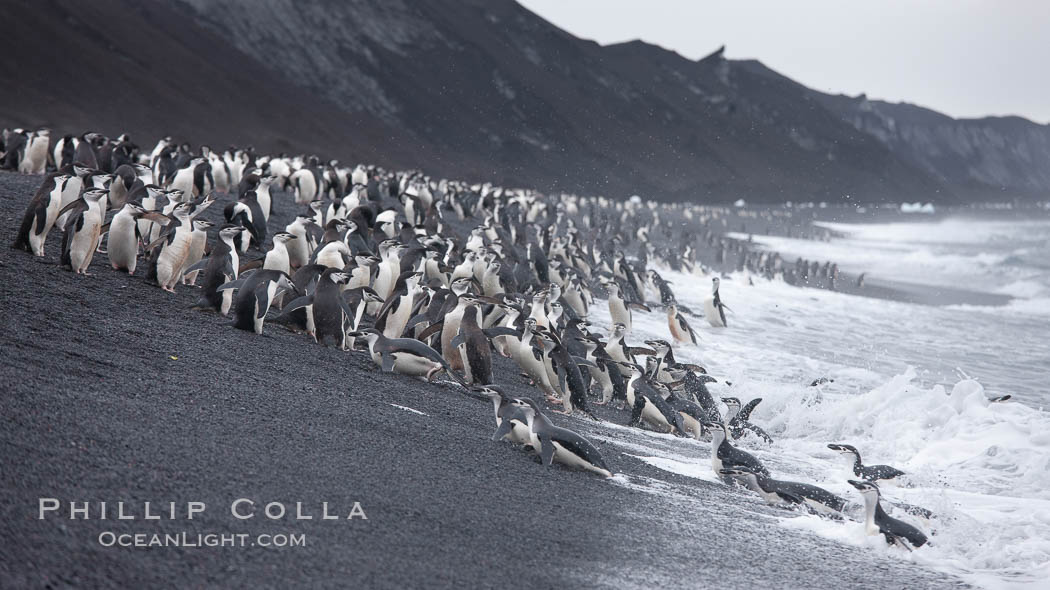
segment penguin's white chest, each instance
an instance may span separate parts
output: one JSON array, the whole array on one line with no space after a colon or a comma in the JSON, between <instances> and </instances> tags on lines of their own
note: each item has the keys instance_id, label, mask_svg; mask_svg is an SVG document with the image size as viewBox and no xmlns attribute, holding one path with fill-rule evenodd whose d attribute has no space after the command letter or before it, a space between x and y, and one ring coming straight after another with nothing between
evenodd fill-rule
<instances>
[{"instance_id":1,"label":"penguin's white chest","mask_svg":"<svg viewBox=\"0 0 1050 590\"><path fill-rule=\"evenodd\" d=\"M663 414L658 410L654 404L645 399L641 414L641 419L652 426L662 429L668 429L670 426Z\"/></svg>"},{"instance_id":2,"label":"penguin's white chest","mask_svg":"<svg viewBox=\"0 0 1050 590\"><path fill-rule=\"evenodd\" d=\"M624 323L629 329L631 326L631 318L630 313L623 300L623 299L616 297L610 297L609 302L609 309L613 324L614 323Z\"/></svg>"},{"instance_id":3,"label":"penguin's white chest","mask_svg":"<svg viewBox=\"0 0 1050 590\"><path fill-rule=\"evenodd\" d=\"M513 422L511 430L505 438L511 442L518 444L527 445L531 444L532 436L531 431L526 424L520 422L515 420Z\"/></svg>"},{"instance_id":4,"label":"penguin's white chest","mask_svg":"<svg viewBox=\"0 0 1050 590\"><path fill-rule=\"evenodd\" d=\"M702 436L702 426L696 419L689 415L681 412L678 413L682 416L683 425L688 433L698 440L701 440Z\"/></svg>"},{"instance_id":5,"label":"penguin's white chest","mask_svg":"<svg viewBox=\"0 0 1050 590\"><path fill-rule=\"evenodd\" d=\"M720 311L715 304L713 296L704 301L705 313L705 317L712 327L725 327L725 325L721 318L721 314Z\"/></svg>"},{"instance_id":6,"label":"penguin's white chest","mask_svg":"<svg viewBox=\"0 0 1050 590\"><path fill-rule=\"evenodd\" d=\"M135 263L137 259L137 246L135 232L135 219L129 215L123 215L117 214L111 223L107 237L107 251L111 263L119 268L124 268L133 272Z\"/></svg>"}]
</instances>

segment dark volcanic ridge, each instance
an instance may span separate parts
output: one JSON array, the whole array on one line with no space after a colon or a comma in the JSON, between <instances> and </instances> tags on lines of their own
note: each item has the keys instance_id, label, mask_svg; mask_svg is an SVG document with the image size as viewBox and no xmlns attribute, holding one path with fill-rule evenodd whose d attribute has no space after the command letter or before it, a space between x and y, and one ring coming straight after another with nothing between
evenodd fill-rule
<instances>
[{"instance_id":1,"label":"dark volcanic ridge","mask_svg":"<svg viewBox=\"0 0 1050 590\"><path fill-rule=\"evenodd\" d=\"M391 167L417 166L457 178L493 180L502 185L625 197L635 194L662 200L705 201L927 201L947 202L1046 196L1050 190L1050 127L1015 118L953 119L930 110L815 92L755 62L724 59L721 49L696 62L640 41L604 47L571 36L510 0L254 2L250 0L116 1L86 4L69 0L26 2L3 0L5 54L18 57L0 62L0 125L48 126L65 131L89 128L113 135L189 137L219 147L230 141L269 152L314 153L347 161L375 161Z\"/></svg>"}]
</instances>

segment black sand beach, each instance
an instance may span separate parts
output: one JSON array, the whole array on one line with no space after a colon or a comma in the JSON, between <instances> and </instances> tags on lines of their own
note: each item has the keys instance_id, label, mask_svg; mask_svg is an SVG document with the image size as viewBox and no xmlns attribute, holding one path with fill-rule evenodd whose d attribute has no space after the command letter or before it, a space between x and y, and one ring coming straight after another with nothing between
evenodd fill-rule
<instances>
[{"instance_id":1,"label":"black sand beach","mask_svg":"<svg viewBox=\"0 0 1050 590\"><path fill-rule=\"evenodd\" d=\"M215 314L191 311L197 289L179 286L173 296L142 280L112 271L97 254L86 279L57 266L60 233L52 233L43 260L7 247L39 178L0 173L0 314L3 318L0 475L3 489L0 522L0 586L9 587L519 587L919 588L960 587L960 582L922 567L777 526L775 518L791 516L733 489L669 474L622 453L618 446L597 442L610 465L623 476L610 481L557 467L545 468L511 444L491 442L494 423L490 405L462 395L458 387L384 374L363 355L323 347L271 323L263 336L237 331ZM102 533L302 533L307 541L302 547L140 548L102 547L98 536ZM206 502L207 510L192 520L69 520L68 513L37 519L38 498L132 504L131 513L142 515L141 502ZM313 520L266 520L261 507L272 501L302 505ZM500 360L496 379L514 395L534 395L510 362ZM616 438L624 432L585 419L554 417L555 422L587 434ZM283 227L296 212L287 196L279 194L270 228ZM322 501L344 517L358 501L368 520L320 520ZM257 502L255 518L233 519L229 504L240 497ZM601 419L624 425L627 413L602 408ZM707 448L696 446L695 461L707 464ZM221 216L222 202L207 212L209 219Z\"/></svg>"}]
</instances>

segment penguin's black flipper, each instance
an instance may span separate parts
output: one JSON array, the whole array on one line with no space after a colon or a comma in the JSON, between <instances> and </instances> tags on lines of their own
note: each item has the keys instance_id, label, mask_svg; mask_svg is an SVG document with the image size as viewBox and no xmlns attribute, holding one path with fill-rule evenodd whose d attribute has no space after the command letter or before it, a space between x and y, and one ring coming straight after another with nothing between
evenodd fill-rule
<instances>
[{"instance_id":1,"label":"penguin's black flipper","mask_svg":"<svg viewBox=\"0 0 1050 590\"><path fill-rule=\"evenodd\" d=\"M313 302L313 295L307 295L295 299L284 306L282 310L283 314L287 314L298 309L311 305Z\"/></svg>"},{"instance_id":2,"label":"penguin's black flipper","mask_svg":"<svg viewBox=\"0 0 1050 590\"><path fill-rule=\"evenodd\" d=\"M496 441L501 441L504 437L510 433L513 427L512 421L508 419L503 419L500 425L492 436L491 440Z\"/></svg>"},{"instance_id":3,"label":"penguin's black flipper","mask_svg":"<svg viewBox=\"0 0 1050 590\"><path fill-rule=\"evenodd\" d=\"M755 408L763 399L759 397L760 398L755 398L750 401L741 408L737 414L736 418L741 421L748 421L751 413Z\"/></svg>"},{"instance_id":4,"label":"penguin's black flipper","mask_svg":"<svg viewBox=\"0 0 1050 590\"><path fill-rule=\"evenodd\" d=\"M571 359L579 365L591 367L598 368L597 364L585 358L574 356Z\"/></svg>"},{"instance_id":5,"label":"penguin's black flipper","mask_svg":"<svg viewBox=\"0 0 1050 590\"><path fill-rule=\"evenodd\" d=\"M541 460L544 465L552 465L555 452L554 444L549 436L540 436L541 447L540 452Z\"/></svg>"},{"instance_id":6,"label":"penguin's black flipper","mask_svg":"<svg viewBox=\"0 0 1050 590\"><path fill-rule=\"evenodd\" d=\"M383 372L393 372L395 361L395 357L391 354L387 353L385 354L381 354L381 358L382 368Z\"/></svg>"},{"instance_id":7,"label":"penguin's black flipper","mask_svg":"<svg viewBox=\"0 0 1050 590\"><path fill-rule=\"evenodd\" d=\"M47 207L36 207L34 216L26 215L26 220L35 219L35 224L31 227L36 227L33 231L34 235L42 235L46 223L47 213ZM24 230L27 237L29 232L29 227L26 226L25 220L23 223L22 230L20 230L19 235L21 236Z\"/></svg>"},{"instance_id":8,"label":"penguin's black flipper","mask_svg":"<svg viewBox=\"0 0 1050 590\"><path fill-rule=\"evenodd\" d=\"M632 302L627 304L627 307L642 311L650 312L652 311L650 307L643 303Z\"/></svg>"},{"instance_id":9,"label":"penguin's black flipper","mask_svg":"<svg viewBox=\"0 0 1050 590\"><path fill-rule=\"evenodd\" d=\"M633 425L637 424L640 420L645 401L643 396L636 395L635 403L632 409L632 413L628 424Z\"/></svg>"},{"instance_id":10,"label":"penguin's black flipper","mask_svg":"<svg viewBox=\"0 0 1050 590\"><path fill-rule=\"evenodd\" d=\"M451 348L456 348L464 343L465 339L464 335L461 331L457 336L454 337L450 343Z\"/></svg>"},{"instance_id":11,"label":"penguin's black flipper","mask_svg":"<svg viewBox=\"0 0 1050 590\"><path fill-rule=\"evenodd\" d=\"M425 313L421 313L412 317L406 324L406 330L410 329L422 322L430 320Z\"/></svg>"},{"instance_id":12,"label":"penguin's black flipper","mask_svg":"<svg viewBox=\"0 0 1050 590\"><path fill-rule=\"evenodd\" d=\"M772 444L774 442L770 435L767 434L764 430L757 426L749 422L743 423L743 428L749 430L765 440L768 444Z\"/></svg>"},{"instance_id":13,"label":"penguin's black flipper","mask_svg":"<svg viewBox=\"0 0 1050 590\"><path fill-rule=\"evenodd\" d=\"M210 261L210 257L205 257L193 265L183 271L185 275L196 271L200 271L205 269Z\"/></svg>"},{"instance_id":14,"label":"penguin's black flipper","mask_svg":"<svg viewBox=\"0 0 1050 590\"><path fill-rule=\"evenodd\" d=\"M512 336L517 338L521 338L521 332L512 328L500 326L495 327L491 327L483 330L483 332L487 337L492 338L503 336Z\"/></svg>"},{"instance_id":15,"label":"penguin's black flipper","mask_svg":"<svg viewBox=\"0 0 1050 590\"><path fill-rule=\"evenodd\" d=\"M268 310L268 287L266 283L264 283L255 290L254 294L257 306L256 318L264 318Z\"/></svg>"},{"instance_id":16,"label":"penguin's black flipper","mask_svg":"<svg viewBox=\"0 0 1050 590\"><path fill-rule=\"evenodd\" d=\"M338 300L343 313L346 318L346 320L352 322L354 319L355 315L344 298L342 297L337 297Z\"/></svg>"},{"instance_id":17,"label":"penguin's black flipper","mask_svg":"<svg viewBox=\"0 0 1050 590\"><path fill-rule=\"evenodd\" d=\"M685 436L689 436L685 426L684 419L681 413L675 410L673 424L676 429L680 435Z\"/></svg>"},{"instance_id":18,"label":"penguin's black flipper","mask_svg":"<svg viewBox=\"0 0 1050 590\"><path fill-rule=\"evenodd\" d=\"M417 337L418 340L422 341L430 336L439 332L443 326L443 322L437 322L430 325L420 333Z\"/></svg>"},{"instance_id":19,"label":"penguin's black flipper","mask_svg":"<svg viewBox=\"0 0 1050 590\"><path fill-rule=\"evenodd\" d=\"M241 264L239 268L239 272L243 272L254 269L261 268L265 262L265 258L258 258L253 260L247 261Z\"/></svg>"},{"instance_id":20,"label":"penguin's black flipper","mask_svg":"<svg viewBox=\"0 0 1050 590\"><path fill-rule=\"evenodd\" d=\"M225 283L217 288L217 291L236 289L243 287L247 279L241 278Z\"/></svg>"}]
</instances>

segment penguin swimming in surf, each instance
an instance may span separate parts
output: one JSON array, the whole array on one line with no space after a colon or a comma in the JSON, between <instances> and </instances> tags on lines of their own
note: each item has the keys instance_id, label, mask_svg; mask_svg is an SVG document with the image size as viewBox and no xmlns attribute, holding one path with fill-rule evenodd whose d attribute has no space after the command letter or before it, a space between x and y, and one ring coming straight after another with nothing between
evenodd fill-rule
<instances>
[{"instance_id":1,"label":"penguin swimming in surf","mask_svg":"<svg viewBox=\"0 0 1050 590\"><path fill-rule=\"evenodd\" d=\"M899 477L905 475L904 471L885 465L876 465L866 466L862 463L859 451L853 446L846 444L829 444L828 448L838 452L847 458L853 460L852 470L855 475L869 481L888 481L895 480Z\"/></svg>"},{"instance_id":2,"label":"penguin swimming in surf","mask_svg":"<svg viewBox=\"0 0 1050 590\"><path fill-rule=\"evenodd\" d=\"M763 398L755 398L742 407L739 399L734 397L723 397L722 401L727 405L727 414L724 420L727 424L733 440L737 440L749 432L758 436L770 444L774 441L764 430L749 421L750 415L757 405L761 402Z\"/></svg>"},{"instance_id":3,"label":"penguin swimming in surf","mask_svg":"<svg viewBox=\"0 0 1050 590\"><path fill-rule=\"evenodd\" d=\"M767 503L775 505L781 504L802 505L812 509L819 514L828 515L837 515L843 512L847 505L846 500L824 489L814 485L795 482L776 480L757 472L748 466L738 465L734 467L724 468L720 470L721 475L731 477L739 478L745 481L749 488L757 492Z\"/></svg>"}]
</instances>

